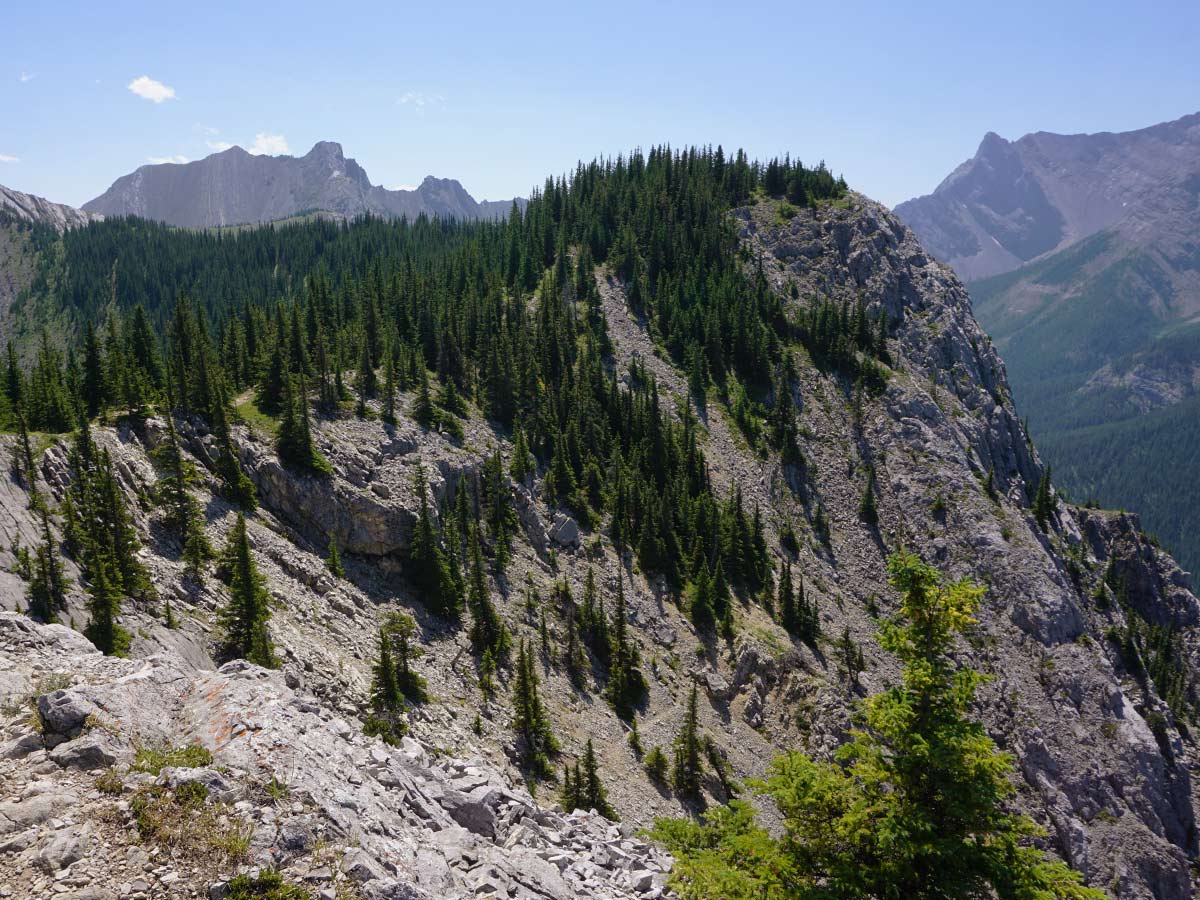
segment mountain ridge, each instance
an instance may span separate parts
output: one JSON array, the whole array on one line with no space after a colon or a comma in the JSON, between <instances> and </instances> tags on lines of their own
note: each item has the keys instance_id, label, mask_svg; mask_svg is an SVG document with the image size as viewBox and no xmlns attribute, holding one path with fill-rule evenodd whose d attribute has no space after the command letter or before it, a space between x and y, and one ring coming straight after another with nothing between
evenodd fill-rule
<instances>
[{"instance_id":1,"label":"mountain ridge","mask_svg":"<svg viewBox=\"0 0 1200 900\"><path fill-rule=\"evenodd\" d=\"M968 282L976 315L1008 362L1012 387L1045 454L1071 494L1110 506L1139 509L1148 528L1166 542L1188 568L1200 568L1199 520L1187 499L1196 471L1191 411L1200 383L1200 113L1130 132L1066 135L1038 131L1011 143L989 132L975 157L956 168L932 194L895 207L927 244Z\"/></svg>"},{"instance_id":2,"label":"mountain ridge","mask_svg":"<svg viewBox=\"0 0 1200 900\"><path fill-rule=\"evenodd\" d=\"M53 202L39 196L26 193L0 185L0 213L6 213L21 222L48 224L60 231L65 228L82 225L103 217L63 204Z\"/></svg>"},{"instance_id":3,"label":"mountain ridge","mask_svg":"<svg viewBox=\"0 0 1200 900\"><path fill-rule=\"evenodd\" d=\"M83 211L108 215L134 215L181 227L201 228L266 223L317 210L348 218L369 214L393 218L425 215L459 219L502 218L508 214L513 202L524 203L520 198L504 201L476 201L457 180L427 176L415 190L392 190L372 184L365 170L335 142L319 141L303 157L254 155L237 145L192 162L147 164L116 180L104 193L83 205Z\"/></svg>"},{"instance_id":4,"label":"mountain ridge","mask_svg":"<svg viewBox=\"0 0 1200 900\"><path fill-rule=\"evenodd\" d=\"M1130 132L1063 135L1040 130L1011 142L990 131L984 136L975 155L955 168L930 194L901 203L894 208L935 255L949 263L967 282L1002 274L1126 220L1130 228L1171 202L1171 187L1186 183L1196 174L1200 139L1200 112Z\"/></svg>"},{"instance_id":5,"label":"mountain ridge","mask_svg":"<svg viewBox=\"0 0 1200 900\"><path fill-rule=\"evenodd\" d=\"M602 189L541 197L521 221L448 229L373 221L336 229L318 221L262 231L276 250L162 227L154 256L192 271L185 243L211 254L239 248L267 268L316 237L323 251L304 263L312 287L295 296L264 286L265 310L243 291L197 293L229 311L220 343L189 365L182 351L191 328L164 329L163 378L195 395L202 365L222 366L230 379L228 419L164 405L125 416L126 400L102 401L90 437L136 532L155 598L123 598L119 615L133 661L98 658L68 629L0 615L0 644L18 678L0 681L1 778L13 772L11 794L49 803L89 787L75 772L104 769L115 798L89 797L88 808L151 799L188 776L213 786L206 805L251 830L245 865L277 868L289 882L361 880L365 897L662 898L662 859L626 840L655 817L689 812L681 787L653 778L639 748L672 748L692 695L706 743L701 797L715 807L785 748L830 760L853 726L857 704L896 683L897 659L873 638L900 608L886 561L901 546L946 574L988 585L974 635L955 648L955 661L986 673L977 716L1019 764L1012 804L1045 828L1044 847L1122 899L1179 900L1194 896L1196 752L1192 721L1200 645L1200 605L1179 568L1141 533L1135 516L1071 506L1055 495L1010 395L1004 362L975 320L966 288L893 213L849 190L799 206L751 189L756 174L695 155L673 184L675 216L634 216L632 191L604 191L601 178L626 178L653 197L667 163L652 155L649 168L584 170ZM546 781L523 794L516 680L505 663L491 668L466 627L439 614L429 584L415 581L417 523L427 516L449 559L481 587L469 615L483 622L487 598L520 656L534 655L541 701L567 764L591 746L622 826L595 822L568 838ZM724 387L669 342L688 337L670 300L693 301L700 292L652 293L640 262L710 226L714 257L741 286L727 306L750 299L778 331L770 384L755 389L729 364ZM236 660L220 668L221 614L233 594L209 563L189 574L180 533L156 498L169 484L161 458L178 435L196 524L216 549L242 526L271 596L269 628L280 672ZM21 603L20 548L56 547L73 519L41 519L30 486L60 512L85 476L68 424L36 448L27 478L0 480L0 605ZM411 616L414 665L429 696L403 713L408 730L397 753L366 729L379 630L395 611ZM324 475L281 458L282 423L254 399L269 379L238 360L324 360L326 316L342 349L334 375L319 361L299 403ZM617 660L579 627L586 609L633 645L646 695L626 719L611 702ZM77 840L101 848L79 860L70 878L115 878L136 832L133 811L107 810L116 827ZM49 890L65 828L33 826L12 862L27 893ZM60 264L106 273L137 244L120 244L123 221L81 231ZM492 343L530 336L526 377L512 378L514 428L498 424ZM149 741L171 748L199 740L213 760L196 773L163 770L157 781L127 768ZM462 233L498 249L486 274L516 291L452 289ZM677 491L697 490L696 512L675 520L653 486L657 462L689 473ZM357 360L372 366L365 323L376 315L402 338L380 347L383 372L371 397ZM89 616L88 574L66 553L64 622ZM546 205L600 216L585 200L625 196L611 235L579 216L548 216ZM711 570L725 583L727 628L696 615ZM784 571L817 621L805 636L785 626ZM96 371L140 371L118 341L92 349ZM238 470L256 490L258 509L240 512L227 473ZM700 358L723 363L733 329L714 328ZM761 590L748 589L745 566L761 551L772 574ZM703 183L731 191L727 206L684 202ZM179 866L168 873L203 897L208 873ZM673 587L666 566L691 557L690 586ZM340 870L303 838L305 827L343 859ZM629 433L629 466L620 462L622 427L642 421L656 427ZM412 229L416 259L383 250ZM474 552L498 547L509 540L497 573ZM261 343L252 357L239 334L245 320ZM359 408L328 388L354 384ZM430 746L447 762L431 768L420 757ZM1177 682L1160 679L1162 663L1181 667ZM372 284L396 285L379 303ZM1059 501L1032 508L1035 491ZM464 375L451 413L455 369ZM658 552L656 536L683 552Z\"/></svg>"}]
</instances>

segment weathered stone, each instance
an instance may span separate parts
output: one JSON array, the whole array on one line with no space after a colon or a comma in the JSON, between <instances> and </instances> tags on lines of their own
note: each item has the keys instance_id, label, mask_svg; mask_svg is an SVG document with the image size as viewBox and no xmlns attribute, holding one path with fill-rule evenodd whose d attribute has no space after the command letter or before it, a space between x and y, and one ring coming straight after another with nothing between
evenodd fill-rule
<instances>
[{"instance_id":1,"label":"weathered stone","mask_svg":"<svg viewBox=\"0 0 1200 900\"><path fill-rule=\"evenodd\" d=\"M561 547L573 549L579 547L581 541L579 527L575 519L559 512L555 517L554 523L549 531L549 538Z\"/></svg>"},{"instance_id":2,"label":"weathered stone","mask_svg":"<svg viewBox=\"0 0 1200 900\"><path fill-rule=\"evenodd\" d=\"M56 872L66 868L86 855L91 830L89 825L82 825L63 828L55 833L51 839L38 853L37 862L45 871Z\"/></svg>"}]
</instances>

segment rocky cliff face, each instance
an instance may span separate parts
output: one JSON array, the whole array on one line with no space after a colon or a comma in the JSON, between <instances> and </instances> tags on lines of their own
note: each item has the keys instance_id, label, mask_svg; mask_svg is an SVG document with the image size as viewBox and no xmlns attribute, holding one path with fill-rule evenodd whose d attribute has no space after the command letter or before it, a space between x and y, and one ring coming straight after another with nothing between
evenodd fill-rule
<instances>
[{"instance_id":1,"label":"rocky cliff face","mask_svg":"<svg viewBox=\"0 0 1200 900\"><path fill-rule=\"evenodd\" d=\"M119 179L101 196L83 205L87 212L111 215L134 215L182 227L202 228L274 221L316 211L348 218L369 214L390 217L427 215L461 219L506 217L513 201L477 203L456 180L428 178L415 190L390 190L371 184L366 172L352 159L347 159L338 143L320 141L303 157L253 155L236 146L193 163L146 165Z\"/></svg>"},{"instance_id":2,"label":"rocky cliff face","mask_svg":"<svg viewBox=\"0 0 1200 900\"><path fill-rule=\"evenodd\" d=\"M1200 381L1200 344L1194 323L1200 312L1200 200L1200 114L1129 133L1063 136L1038 132L1011 143L989 134L975 157L950 175L933 194L899 205L896 213L912 226L928 248L970 281L975 313L1008 362L1013 390L1047 458L1072 494L1142 511L1146 522L1189 567L1200 561L1195 518L1186 497L1194 472L1192 426Z\"/></svg>"},{"instance_id":3,"label":"rocky cliff face","mask_svg":"<svg viewBox=\"0 0 1200 900\"><path fill-rule=\"evenodd\" d=\"M4 213L18 221L47 224L60 230L84 224L99 217L63 204L54 203L38 196L24 193L0 185L0 213Z\"/></svg>"},{"instance_id":4,"label":"rocky cliff face","mask_svg":"<svg viewBox=\"0 0 1200 900\"><path fill-rule=\"evenodd\" d=\"M794 641L757 605L738 605L732 642L702 642L672 600L601 539L547 504L537 482L511 485L523 528L496 602L511 630L537 644L542 612L553 652L568 612L556 581L579 597L589 567L609 608L622 584L650 689L637 725L642 747L671 745L692 683L701 685L701 725L737 777L760 775L775 752L791 746L826 756L843 740L856 700L889 684L897 669L871 638L897 599L885 580L886 555L903 544L955 576L972 576L989 586L977 633L960 655L990 675L979 714L1020 765L1019 804L1047 828L1046 845L1115 897L1179 900L1193 896L1190 861L1196 856L1194 746L1188 729L1120 645L1131 626L1170 623L1177 666L1200 666L1200 607L1183 572L1141 535L1134 517L1061 505L1048 532L1035 524L1026 499L1042 471L1009 396L1004 366L974 320L965 290L893 214L854 194L846 204L791 214L768 202L735 213L749 269L759 267L792 311L816 297L864 301L890 315L892 368L885 391L875 398L796 354L803 468L752 451L718 404L695 408L714 482L762 509L770 545L818 603L823 637L814 648ZM416 466L424 467L434 499L474 475L485 454L511 445L475 415L459 444L402 419L398 427L347 419L315 423L317 440L336 473L322 482L281 469L264 435L236 428L237 449L264 502L248 531L273 597L272 633L283 663L278 674L235 663L216 669L210 654L224 587L213 578L190 579L149 504L134 507L160 602L123 612L134 641L131 661L101 659L72 631L0 616L4 696L36 704L8 706L2 764L21 779L1 810L0 881L45 889L54 877L71 889L111 863L112 878L167 895L169 877L201 890L230 870L204 870L205 861L142 864L147 846L120 805L155 787L201 778L229 805L227 820L251 830L247 859L331 890L343 875L370 896L657 897L665 858L597 817L553 813L553 790L517 788L506 686L492 699L480 693L466 635L428 616L403 579ZM543 696L568 761L592 738L610 797L626 828L684 809L649 779L628 742L628 730L589 683L578 691L549 657L541 670ZM393 750L360 734L376 625L398 606L416 616L432 700L410 715L410 741ZM638 363L655 376L664 399L689 410L686 379L659 355L644 325L630 313L622 286L602 270L597 275L619 371ZM144 496L155 475L146 455L162 428L152 420L143 428L97 429L131 499ZM194 770L165 768L154 778L125 770L138 742L176 746L196 740L213 753L213 763ZM23 489L7 479L0 484L0 547L31 546L38 536ZM210 537L219 546L234 516L209 483L201 495ZM56 498L66 485L65 452L59 443L41 455L41 478ZM876 472L879 526L856 516L869 465ZM345 550L346 578L335 578L320 561L332 534ZM189 423L179 425L202 470L211 439ZM22 601L19 576L3 573L0 603L11 609ZM287 786L287 799L266 801L254 788L273 778ZM86 621L77 577L69 614L77 627ZM847 667L839 646L862 649L864 670ZM70 819L38 811L77 796ZM726 799L720 778L704 782L709 803ZM795 554L779 545L785 525L800 536ZM165 628L161 609L168 597L179 627ZM829 521L827 540L813 523L819 509ZM98 851L67 864L78 843Z\"/></svg>"}]
</instances>

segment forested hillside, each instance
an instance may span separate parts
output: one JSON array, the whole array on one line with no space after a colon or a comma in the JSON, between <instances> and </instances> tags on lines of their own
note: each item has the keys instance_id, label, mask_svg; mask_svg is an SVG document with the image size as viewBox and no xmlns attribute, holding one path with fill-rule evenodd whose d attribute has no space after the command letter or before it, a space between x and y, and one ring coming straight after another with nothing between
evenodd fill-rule
<instances>
[{"instance_id":1,"label":"forested hillside","mask_svg":"<svg viewBox=\"0 0 1200 900\"><path fill-rule=\"evenodd\" d=\"M36 737L23 693L4 721L15 759L56 767L61 789L87 793L86 771L104 769L102 797L129 794L125 812L110 808L95 866L119 866L132 842L179 847L189 812L250 830L201 857L180 857L201 889L232 869L306 886L334 882L364 896L663 897L663 857L601 816L656 830L681 861L669 886L684 896L887 896L891 885L941 884L944 895L1189 897L1196 848L1193 725L1197 715L1200 606L1179 570L1125 517L1064 504L1019 422L1001 362L972 318L966 290L896 219L819 165L659 148L584 165L546 185L504 222L316 220L230 232L183 232L129 218L28 234L35 266L13 307L0 407L12 477L4 484L4 606L81 632L111 660L87 655L73 634L0 616L0 648L35 699ZM803 845L775 844L739 799L774 772L765 809L816 818ZM49 885L37 831L12 876L33 893ZM51 652L74 655L59 689L44 681ZM773 862L766 882L738 857L744 850ZM147 780L149 744L200 757L165 756ZM178 785L212 763L204 794ZM841 782L836 754L867 768ZM859 843L821 847L831 828Z\"/></svg>"}]
</instances>

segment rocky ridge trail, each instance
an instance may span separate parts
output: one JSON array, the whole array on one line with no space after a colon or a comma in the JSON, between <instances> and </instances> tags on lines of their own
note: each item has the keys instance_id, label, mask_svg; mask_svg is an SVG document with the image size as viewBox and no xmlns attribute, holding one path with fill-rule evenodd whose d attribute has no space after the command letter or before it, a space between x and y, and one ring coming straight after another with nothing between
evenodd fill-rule
<instances>
[{"instance_id":1,"label":"rocky ridge trail","mask_svg":"<svg viewBox=\"0 0 1200 900\"><path fill-rule=\"evenodd\" d=\"M624 827L582 811L567 815L541 807L482 760L449 758L409 737L397 748L361 734L361 726L287 686L283 675L237 661L210 672L185 673L163 655L131 661L105 658L76 633L62 626L41 626L13 613L0 613L0 705L4 710L0 765L5 798L0 804L0 880L10 896L74 898L220 896L234 862L275 869L324 896L378 898L659 898L670 860ZM181 785L202 784L210 804L221 804L212 824L244 837L246 858L207 859L197 841L172 843L166 834L139 844L139 802L158 789L181 804ZM212 754L201 766L164 765L157 774L138 770L141 748L187 748L197 743Z\"/></svg>"}]
</instances>

